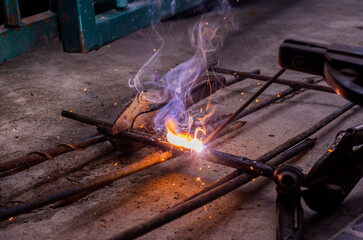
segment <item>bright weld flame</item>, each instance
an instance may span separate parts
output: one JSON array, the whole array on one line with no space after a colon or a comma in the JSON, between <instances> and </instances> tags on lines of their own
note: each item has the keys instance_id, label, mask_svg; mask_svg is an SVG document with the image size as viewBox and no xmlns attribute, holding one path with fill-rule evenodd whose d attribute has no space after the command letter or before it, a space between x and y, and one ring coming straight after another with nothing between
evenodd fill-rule
<instances>
[{"instance_id":1,"label":"bright weld flame","mask_svg":"<svg viewBox=\"0 0 363 240\"><path fill-rule=\"evenodd\" d=\"M167 131L167 133L166 137L168 141L169 142L176 146L187 148L193 150L197 152L201 152L204 148L202 141L198 139L193 137L187 133L176 133L176 129L177 129L176 125L174 121L170 119L167 119L165 123Z\"/></svg>"}]
</instances>

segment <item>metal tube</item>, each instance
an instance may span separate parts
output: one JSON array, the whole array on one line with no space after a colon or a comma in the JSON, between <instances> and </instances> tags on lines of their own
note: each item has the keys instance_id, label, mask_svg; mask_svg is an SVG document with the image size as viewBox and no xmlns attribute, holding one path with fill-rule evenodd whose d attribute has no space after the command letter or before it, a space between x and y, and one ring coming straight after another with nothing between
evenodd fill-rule
<instances>
[{"instance_id":1,"label":"metal tube","mask_svg":"<svg viewBox=\"0 0 363 240\"><path fill-rule=\"evenodd\" d=\"M262 86L255 94L251 97L235 112L227 119L224 121L222 125L221 125L216 129L203 141L203 145L205 145L211 140L215 137L215 135L223 129L226 125L230 123L234 120L236 116L249 106L250 102L251 103L274 82L278 79L279 76L283 74L286 70L285 69L281 69Z\"/></svg>"},{"instance_id":2,"label":"metal tube","mask_svg":"<svg viewBox=\"0 0 363 240\"><path fill-rule=\"evenodd\" d=\"M253 178L258 177L258 174L254 172L247 174L243 174L216 188L195 198L180 205L177 205L165 210L162 214L160 214L153 218L143 223L130 228L111 238L108 240L133 239L142 235L167 223L192 211L214 200L247 183L253 179ZM314 141L310 139L289 150L284 156L283 161L289 160L292 156L295 156L313 145Z\"/></svg>"},{"instance_id":3,"label":"metal tube","mask_svg":"<svg viewBox=\"0 0 363 240\"><path fill-rule=\"evenodd\" d=\"M330 87L314 84L307 83L296 81L284 79L279 79L274 82L281 84L292 86L298 86L309 89L325 92L332 93L336 94L335 93ZM243 78L247 78L254 79L262 81L267 81L271 78L270 77L262 75L252 74L247 72L237 71L232 70L218 67L213 67L212 70L216 72L221 73L233 75L237 75Z\"/></svg>"}]
</instances>

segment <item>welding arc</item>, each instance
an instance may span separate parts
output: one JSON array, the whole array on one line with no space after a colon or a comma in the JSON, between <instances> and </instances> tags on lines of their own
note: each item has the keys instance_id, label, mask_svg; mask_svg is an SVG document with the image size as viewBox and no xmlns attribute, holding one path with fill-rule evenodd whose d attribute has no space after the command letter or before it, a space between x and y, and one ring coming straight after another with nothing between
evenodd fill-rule
<instances>
[{"instance_id":1,"label":"welding arc","mask_svg":"<svg viewBox=\"0 0 363 240\"><path fill-rule=\"evenodd\" d=\"M332 93L336 94L334 90L327 86L320 85L291 80L283 79L277 79L275 82L279 84L287 85L292 86L298 86L304 88L323 92ZM266 76L258 74L252 74L248 72L236 71L219 67L213 67L212 70L216 72L221 73L228 74L244 78L248 78L263 81L267 81L271 78L268 76Z\"/></svg>"},{"instance_id":2,"label":"welding arc","mask_svg":"<svg viewBox=\"0 0 363 240\"><path fill-rule=\"evenodd\" d=\"M109 240L122 239L132 239L147 233L192 211L226 194L242 185L247 183L259 175L255 172L251 173L245 173L241 170L236 170L212 184L202 191L178 204L164 211L162 214L158 215L150 220L125 230L119 234L109 239ZM292 148L291 147L302 141L304 139L313 134L326 125L353 107L356 104L348 103L340 108L305 131L294 137L288 140L271 151L256 159L264 162L268 161L282 152L288 150L273 160L276 166L296 155L311 146L313 140L307 140Z\"/></svg>"},{"instance_id":3,"label":"welding arc","mask_svg":"<svg viewBox=\"0 0 363 240\"><path fill-rule=\"evenodd\" d=\"M281 69L272 77L251 97L236 111L227 119L216 129L203 141L203 145L207 145L208 142L212 140L215 136L219 132L228 124L232 122L236 117L239 114L244 110L261 94L273 83L277 80L279 76L280 76L286 71L285 69Z\"/></svg>"},{"instance_id":4,"label":"welding arc","mask_svg":"<svg viewBox=\"0 0 363 240\"><path fill-rule=\"evenodd\" d=\"M245 184L251 181L255 178L259 176L259 174L254 172L250 172L241 175L226 183L214 189L195 198L180 205L176 205L166 210L162 213L151 219L143 223L127 229L119 234L110 238L109 240L120 240L133 239L153 230L167 223L192 211L228 193L244 184ZM278 161L275 162L275 166L288 160L306 150L314 145L315 139L307 139L307 140L289 150L284 153L279 157Z\"/></svg>"}]
</instances>

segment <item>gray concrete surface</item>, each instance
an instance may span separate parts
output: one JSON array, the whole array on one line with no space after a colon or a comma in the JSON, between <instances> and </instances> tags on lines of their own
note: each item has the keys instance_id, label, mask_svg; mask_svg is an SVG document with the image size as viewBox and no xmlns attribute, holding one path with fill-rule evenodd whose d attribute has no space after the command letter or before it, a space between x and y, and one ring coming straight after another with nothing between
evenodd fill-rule
<instances>
[{"instance_id":1,"label":"gray concrete surface","mask_svg":"<svg viewBox=\"0 0 363 240\"><path fill-rule=\"evenodd\" d=\"M58 144L96 134L95 128L60 117L61 110L68 110L112 122L134 93L127 85L128 78L133 76L159 45L152 28L148 27L86 55L63 53L61 43L55 43L0 64L0 161L4 162L25 155L31 151L47 149ZM104 239L153 216L191 195L233 170L229 168L209 163L201 159L178 158L120 180L73 203L61 205L53 204L0 223L0 239ZM263 74L272 75L278 70L277 55L279 45L286 37L325 43L335 42L363 46L363 2L354 0L340 1L317 0L295 1L280 0L276 1L259 0L246 2L232 11L240 28L230 31L219 56L220 66L241 70L261 69ZM207 205L140 238L140 239L275 239L275 186L269 179L260 178ZM146 148L134 154L128 155L116 152L109 143L103 143L81 152L73 152L43 163L15 175L0 179L0 203L2 207L14 205L83 181L127 165L152 152L153 148ZM347 102L337 95L310 91L305 91L245 118L248 123L236 136L220 143L217 149L242 156L256 158L286 140L307 128ZM360 182L338 209L328 216L319 216L305 206L305 239L327 239L337 236L338 232L362 215L363 186ZM188 27L200 20L200 15L176 21L167 21L156 26L166 43L159 66L159 72L164 72L188 59L194 52L187 39ZM306 173L333 142L336 132L363 123L363 110L358 106L351 110L316 134L318 141L312 150L290 162L303 168ZM256 81L248 80L217 93L212 99L219 113L230 113L239 107L242 101L259 88ZM261 100L274 95L287 86L274 85L261 96ZM307 79L312 76L287 71L283 77L299 80Z\"/></svg>"}]
</instances>

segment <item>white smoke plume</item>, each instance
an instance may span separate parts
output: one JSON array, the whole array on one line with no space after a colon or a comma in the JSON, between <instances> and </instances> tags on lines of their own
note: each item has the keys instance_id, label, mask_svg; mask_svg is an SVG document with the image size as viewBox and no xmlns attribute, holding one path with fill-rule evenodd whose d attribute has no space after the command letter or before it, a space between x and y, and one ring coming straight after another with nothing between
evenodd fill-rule
<instances>
[{"instance_id":1,"label":"white smoke plume","mask_svg":"<svg viewBox=\"0 0 363 240\"><path fill-rule=\"evenodd\" d=\"M161 77L159 77L156 64L162 50L163 50L165 43L161 35L153 28L161 44L150 59L144 64L135 76L129 80L130 86L135 88L147 100L155 104L169 102L157 112L154 118L154 129L164 131L165 120L169 118L173 119L177 122L180 129L188 129L193 121L188 114L185 104L190 98L190 88L199 76L207 70L208 64L222 47L223 40L227 35L229 27L233 27L233 21L228 11L228 5L227 0L224 0L218 3L218 9L201 16L199 21L189 28L188 32L190 43L195 49L195 54L188 60L179 65ZM143 94L150 89L158 89L158 91L148 92L148 94Z\"/></svg>"}]
</instances>

